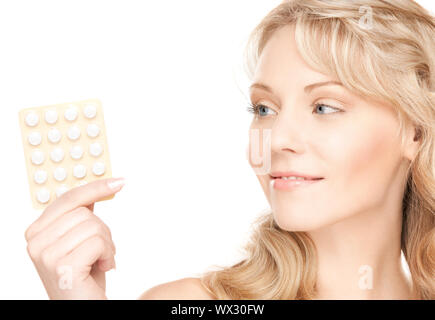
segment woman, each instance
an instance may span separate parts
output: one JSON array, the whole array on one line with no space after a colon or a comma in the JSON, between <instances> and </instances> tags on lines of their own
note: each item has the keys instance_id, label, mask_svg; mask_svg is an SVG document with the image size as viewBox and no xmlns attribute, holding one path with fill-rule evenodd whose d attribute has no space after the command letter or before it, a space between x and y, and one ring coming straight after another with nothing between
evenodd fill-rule
<instances>
[{"instance_id":1,"label":"woman","mask_svg":"<svg viewBox=\"0 0 435 320\"><path fill-rule=\"evenodd\" d=\"M270 158L270 168L265 172L255 172L271 207L270 212L259 219L246 250L246 258L232 266L207 271L199 278L186 278L156 286L144 292L140 299L435 299L435 293L435 68L435 18L412 0L341 0L293 0L283 2L268 14L252 33L246 52L253 54L249 70L252 81L249 111L255 113L250 130L270 134L270 138L260 139L263 160ZM106 299L104 272L114 266L114 247L108 227L92 213L93 203L120 190L123 184L122 178L96 181L68 192L52 203L26 231L28 251L51 299ZM60 284L67 266L74 284L70 290L64 290ZM402 251L408 264L411 277L407 277L401 263ZM295 180L298 175L306 180ZM256 171L256 163L250 162Z\"/></svg>"}]
</instances>

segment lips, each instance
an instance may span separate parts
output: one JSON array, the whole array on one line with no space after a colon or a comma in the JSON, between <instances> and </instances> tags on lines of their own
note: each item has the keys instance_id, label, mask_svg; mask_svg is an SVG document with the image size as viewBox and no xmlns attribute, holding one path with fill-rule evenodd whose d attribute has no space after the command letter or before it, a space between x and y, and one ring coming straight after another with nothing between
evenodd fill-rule
<instances>
[{"instance_id":1,"label":"lips","mask_svg":"<svg viewBox=\"0 0 435 320\"><path fill-rule=\"evenodd\" d=\"M295 178L288 179L283 177L288 177L287 175L283 176L271 176L270 182L270 186L275 190L288 191L305 190L307 191L312 190L309 186L314 186L321 185L321 181L325 179L322 177L316 177L298 174L293 176L305 177L303 178L305 179Z\"/></svg>"},{"instance_id":2,"label":"lips","mask_svg":"<svg viewBox=\"0 0 435 320\"><path fill-rule=\"evenodd\" d=\"M310 181L321 180L324 178L313 178L309 179L311 178L297 179L286 179L287 177L285 176L284 175L284 179L283 178L283 177L272 177L270 178L274 179L290 180L305 181Z\"/></svg>"},{"instance_id":3,"label":"lips","mask_svg":"<svg viewBox=\"0 0 435 320\"><path fill-rule=\"evenodd\" d=\"M323 179L323 177L296 172L290 171L292 172L280 172L276 171L278 172L272 172L269 176L273 179L280 179L283 177L292 177L290 176L303 178L306 180L319 180Z\"/></svg>"}]
</instances>

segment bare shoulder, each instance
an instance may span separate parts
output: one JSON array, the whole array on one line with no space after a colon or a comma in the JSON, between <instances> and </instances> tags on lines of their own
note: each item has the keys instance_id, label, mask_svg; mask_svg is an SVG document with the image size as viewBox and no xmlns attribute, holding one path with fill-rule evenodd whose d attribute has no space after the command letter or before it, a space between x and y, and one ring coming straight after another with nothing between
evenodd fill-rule
<instances>
[{"instance_id":1,"label":"bare shoulder","mask_svg":"<svg viewBox=\"0 0 435 320\"><path fill-rule=\"evenodd\" d=\"M214 296L210 294L202 284L199 278L189 277L191 278L184 278L177 280L157 285L149 289L142 294L138 299L143 300L215 300Z\"/></svg>"}]
</instances>

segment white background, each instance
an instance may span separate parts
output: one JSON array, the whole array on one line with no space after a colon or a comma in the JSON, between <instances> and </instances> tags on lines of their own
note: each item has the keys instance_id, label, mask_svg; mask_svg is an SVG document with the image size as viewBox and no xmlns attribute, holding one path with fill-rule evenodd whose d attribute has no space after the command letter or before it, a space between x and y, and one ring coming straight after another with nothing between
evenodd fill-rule
<instances>
[{"instance_id":1,"label":"white background","mask_svg":"<svg viewBox=\"0 0 435 320\"><path fill-rule=\"evenodd\" d=\"M113 176L126 178L126 187L112 200L95 204L95 212L111 229L117 249L117 269L107 273L107 296L112 299L135 299L148 288L161 283L199 274L213 265L227 265L240 259L243 245L249 237L251 221L269 207L260 186L245 157L251 115L246 112L248 84L242 70L243 49L249 33L271 9L281 2L277 0L238 0L94 1L36 1L2 0L0 4L0 130L1 135L0 234L1 255L0 276L0 299L46 299L47 295L26 250L25 229L42 213L31 208L17 112L24 108L95 98L99 98L103 104ZM420 0L422 5L434 12L435 2Z\"/></svg>"}]
</instances>

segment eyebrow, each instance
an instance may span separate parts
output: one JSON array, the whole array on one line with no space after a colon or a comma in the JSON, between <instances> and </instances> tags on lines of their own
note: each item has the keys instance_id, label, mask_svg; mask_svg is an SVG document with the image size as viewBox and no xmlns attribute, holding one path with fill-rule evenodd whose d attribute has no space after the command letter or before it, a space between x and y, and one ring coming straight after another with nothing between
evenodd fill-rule
<instances>
[{"instance_id":1,"label":"eyebrow","mask_svg":"<svg viewBox=\"0 0 435 320\"><path fill-rule=\"evenodd\" d=\"M306 86L304 89L304 92L309 93L314 89L318 87L330 85L337 85L342 86L344 85L340 82L336 81L326 81L324 82L314 83ZM262 83L253 83L249 88L250 91L255 88L261 89L269 92L273 94L275 94L274 93L271 87Z\"/></svg>"}]
</instances>

